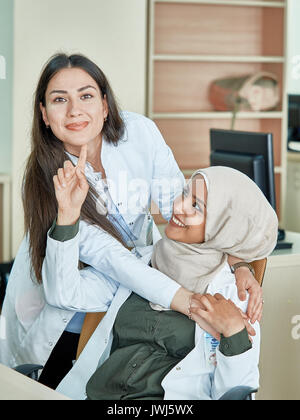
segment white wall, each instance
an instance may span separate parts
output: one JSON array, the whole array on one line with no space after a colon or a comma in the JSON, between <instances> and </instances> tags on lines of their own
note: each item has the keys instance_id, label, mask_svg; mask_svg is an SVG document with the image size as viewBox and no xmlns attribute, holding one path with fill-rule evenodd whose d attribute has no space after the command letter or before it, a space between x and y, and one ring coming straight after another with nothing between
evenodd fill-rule
<instances>
[{"instance_id":1,"label":"white wall","mask_svg":"<svg viewBox=\"0 0 300 420\"><path fill-rule=\"evenodd\" d=\"M30 149L30 134L33 94L42 66L52 54L61 50L71 53L79 52L86 55L97 63L107 76L122 108L141 113L145 113L146 69L146 35L147 25L146 0L15 0L14 21L14 58L13 133L12 167L13 175L12 210L13 223L12 228L12 254L15 255L23 235L23 215L20 190L22 177L26 159Z\"/></svg>"},{"instance_id":2,"label":"white wall","mask_svg":"<svg viewBox=\"0 0 300 420\"><path fill-rule=\"evenodd\" d=\"M291 94L300 94L300 27L300 0L288 0L287 17L287 92Z\"/></svg>"},{"instance_id":3,"label":"white wall","mask_svg":"<svg viewBox=\"0 0 300 420\"><path fill-rule=\"evenodd\" d=\"M0 156L0 173L4 173L9 174L11 171L11 154L12 132L12 81L13 74L12 70L13 66L13 2L10 0L0 0L0 147L1 151Z\"/></svg>"}]
</instances>

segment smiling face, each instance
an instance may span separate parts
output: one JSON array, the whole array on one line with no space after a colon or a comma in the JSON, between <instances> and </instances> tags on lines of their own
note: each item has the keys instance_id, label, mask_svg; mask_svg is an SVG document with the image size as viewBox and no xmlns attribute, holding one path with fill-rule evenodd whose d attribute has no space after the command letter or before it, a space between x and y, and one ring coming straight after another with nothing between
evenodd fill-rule
<instances>
[{"instance_id":1,"label":"smiling face","mask_svg":"<svg viewBox=\"0 0 300 420\"><path fill-rule=\"evenodd\" d=\"M108 108L106 98L103 98L97 83L87 72L79 68L64 68L57 73L50 81L47 87L45 98L45 107L40 103L40 107L45 124L50 127L55 136L64 143L65 149L71 153L75 154L79 150L81 146L95 140L103 138L101 133L105 119L108 114Z\"/></svg>"},{"instance_id":2,"label":"smiling face","mask_svg":"<svg viewBox=\"0 0 300 420\"><path fill-rule=\"evenodd\" d=\"M204 242L205 238L206 205L207 201L207 191L206 184L202 175L196 175L187 185L184 190L182 195L178 197L174 200L172 217L165 230L166 236L170 239L180 242L192 244Z\"/></svg>"}]
</instances>

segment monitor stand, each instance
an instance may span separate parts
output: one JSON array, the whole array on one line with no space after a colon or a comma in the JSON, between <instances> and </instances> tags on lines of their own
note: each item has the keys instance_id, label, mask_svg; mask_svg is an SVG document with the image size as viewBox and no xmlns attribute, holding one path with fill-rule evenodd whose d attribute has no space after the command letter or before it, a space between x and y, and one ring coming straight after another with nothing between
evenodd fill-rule
<instances>
[{"instance_id":1,"label":"monitor stand","mask_svg":"<svg viewBox=\"0 0 300 420\"><path fill-rule=\"evenodd\" d=\"M275 249L276 250L284 249L288 249L292 248L293 244L293 243L284 241L285 237L285 233L284 229L278 229L278 236L277 243Z\"/></svg>"}]
</instances>

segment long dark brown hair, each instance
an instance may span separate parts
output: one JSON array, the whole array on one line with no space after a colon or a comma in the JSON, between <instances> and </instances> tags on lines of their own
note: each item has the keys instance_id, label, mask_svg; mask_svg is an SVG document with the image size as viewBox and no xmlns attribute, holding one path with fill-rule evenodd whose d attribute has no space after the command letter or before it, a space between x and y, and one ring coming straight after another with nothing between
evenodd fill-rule
<instances>
[{"instance_id":1,"label":"long dark brown hair","mask_svg":"<svg viewBox=\"0 0 300 420\"><path fill-rule=\"evenodd\" d=\"M102 132L106 141L117 145L124 132L124 127L114 95L106 77L96 64L84 56L78 54L69 56L59 53L50 58L42 71L35 94L33 122L31 136L31 153L28 159L23 180L22 196L25 221L25 232L29 237L30 254L33 272L38 282L42 284L42 266L45 255L47 237L47 233L57 215L58 208L53 181L53 177L63 165L64 161L69 159L65 152L63 143L55 136L50 128L46 128L40 108L40 102L45 106L45 94L49 83L53 76L65 68L79 68L85 70L98 84L102 97L106 96L108 107L108 117L103 127ZM98 213L96 209L96 201L97 193L91 186L81 210L81 219L97 226L106 231L121 242L121 238L116 230L106 217Z\"/></svg>"}]
</instances>

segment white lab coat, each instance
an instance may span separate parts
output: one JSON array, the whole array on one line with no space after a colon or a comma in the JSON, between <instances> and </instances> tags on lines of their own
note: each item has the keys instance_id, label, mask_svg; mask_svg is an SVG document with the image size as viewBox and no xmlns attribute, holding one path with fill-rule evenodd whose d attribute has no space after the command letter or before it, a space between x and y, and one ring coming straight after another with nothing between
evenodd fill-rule
<instances>
[{"instance_id":1,"label":"white lab coat","mask_svg":"<svg viewBox=\"0 0 300 420\"><path fill-rule=\"evenodd\" d=\"M98 365L108 357L112 338L111 328L119 308L133 290L138 294L156 303L168 307L179 286L157 270L151 269L147 264L152 251L149 239L149 226L153 221L144 211L150 203L151 199L156 202L164 216L168 219L172 212L172 203L175 197L182 189L178 182L172 193L153 188L155 179L164 179L176 178L182 182L183 178L170 150L166 145L155 125L149 120L136 114L124 113L123 117L126 125L126 133L118 147L103 142L101 158L108 179L112 180L111 196L119 210L137 238L136 244L143 258L139 260L110 236L99 229L80 221L80 233L72 241L60 242L48 238L47 253L43 268L43 285L36 284L31 278L27 237L24 239L18 252L9 281L1 318L0 339L0 362L12 367L25 363L36 363L45 365L54 346L76 311L90 312L107 311L106 315L73 368L59 386L58 390L76 399L84 398L85 384ZM246 384L257 388L258 382L257 362L258 358L258 344L246 354L225 359L218 352L219 366L214 375L221 393L236 384ZM169 391L168 379L174 373L174 368L165 379L166 398L172 398L176 391ZM79 273L76 266L80 254L80 260L98 269L86 268ZM222 365L231 371L230 361L237 369L230 373L226 372L228 379L218 374ZM154 224L152 234L154 243L161 237ZM203 393L196 391L197 398L209 398L210 392ZM195 339L201 348L201 331ZM124 195L124 178L126 178L128 187ZM137 191L136 184L138 178L142 187ZM135 202L135 206L126 207L127 202ZM182 374L185 370L181 366L181 371L175 368L175 372ZM189 360L196 351L192 351L185 359ZM206 374L206 384L211 373ZM242 363L246 356L248 363ZM121 183L121 191L116 187ZM203 369L202 362L197 365ZM255 343L260 340L258 334ZM150 187L145 189L147 182Z\"/></svg>"},{"instance_id":2,"label":"white lab coat","mask_svg":"<svg viewBox=\"0 0 300 420\"><path fill-rule=\"evenodd\" d=\"M253 348L245 353L231 357L226 357L217 349L216 354L217 366L210 364L209 359L211 355L207 343L206 333L197 325L195 336L195 348L167 374L162 383L165 391L165 399L218 399L227 391L236 385L246 385L257 389L259 385L259 373L258 369L260 334L259 323L254 323L256 335L253 339ZM91 271L91 278L88 274L82 279L76 267L81 240L79 232L75 238L64 243L48 238L47 253L44 271L44 282L47 298L49 297L53 305L60 305L66 308L70 305L70 309L81 309L75 305L80 305L80 299L87 303L86 293L92 294L98 279L93 274L94 270L86 267L85 272ZM109 355L113 338L112 328L119 309L132 292L120 284L109 307L106 302L110 297L104 293L93 300L89 299L90 304L89 310L108 311L91 338L72 369L57 388L58 391L74 399L84 399L86 383L97 368L106 360ZM247 307L247 301L241 302L238 298L234 275L230 271L229 266L226 265L209 286L208 293L221 293L224 297L229 298L245 312ZM62 289L69 290L71 296L81 296L72 301ZM60 260L69 261L68 265L60 264ZM160 294L164 288L159 288ZM52 271L49 267L55 267Z\"/></svg>"},{"instance_id":3,"label":"white lab coat","mask_svg":"<svg viewBox=\"0 0 300 420\"><path fill-rule=\"evenodd\" d=\"M86 275L94 279L90 291L58 288L53 299L53 289L49 290L47 282L42 285L37 284L30 272L31 268L28 243L28 237L24 239L18 251L10 277L0 320L0 362L11 367L26 363L34 363L45 365L53 348L76 311L91 311L106 310L120 283L144 297L168 307L179 286L173 281L158 271L150 269L142 260L148 262L152 252L152 243L161 238L159 232L147 210L152 199L157 204L166 219L170 218L172 211L172 204L176 195L181 193L184 179L170 149L166 144L155 124L147 118L130 112L123 112L122 117L125 123L125 133L117 147L104 141L102 145L101 158L109 184L111 197L134 234L138 239L135 244L143 258L139 260L108 234L83 222L80 223L81 239L81 260L99 269L104 275L83 271L81 279ZM172 191L167 188L163 190L157 187L157 180L163 180L168 186L168 180L174 181ZM97 181L89 164L86 165L86 176L97 187ZM102 296L106 296L105 305L98 303ZM68 250L69 242L59 244ZM68 257L63 261L68 267ZM159 291L158 285L163 286L163 291ZM70 265L70 273L74 269Z\"/></svg>"}]
</instances>

